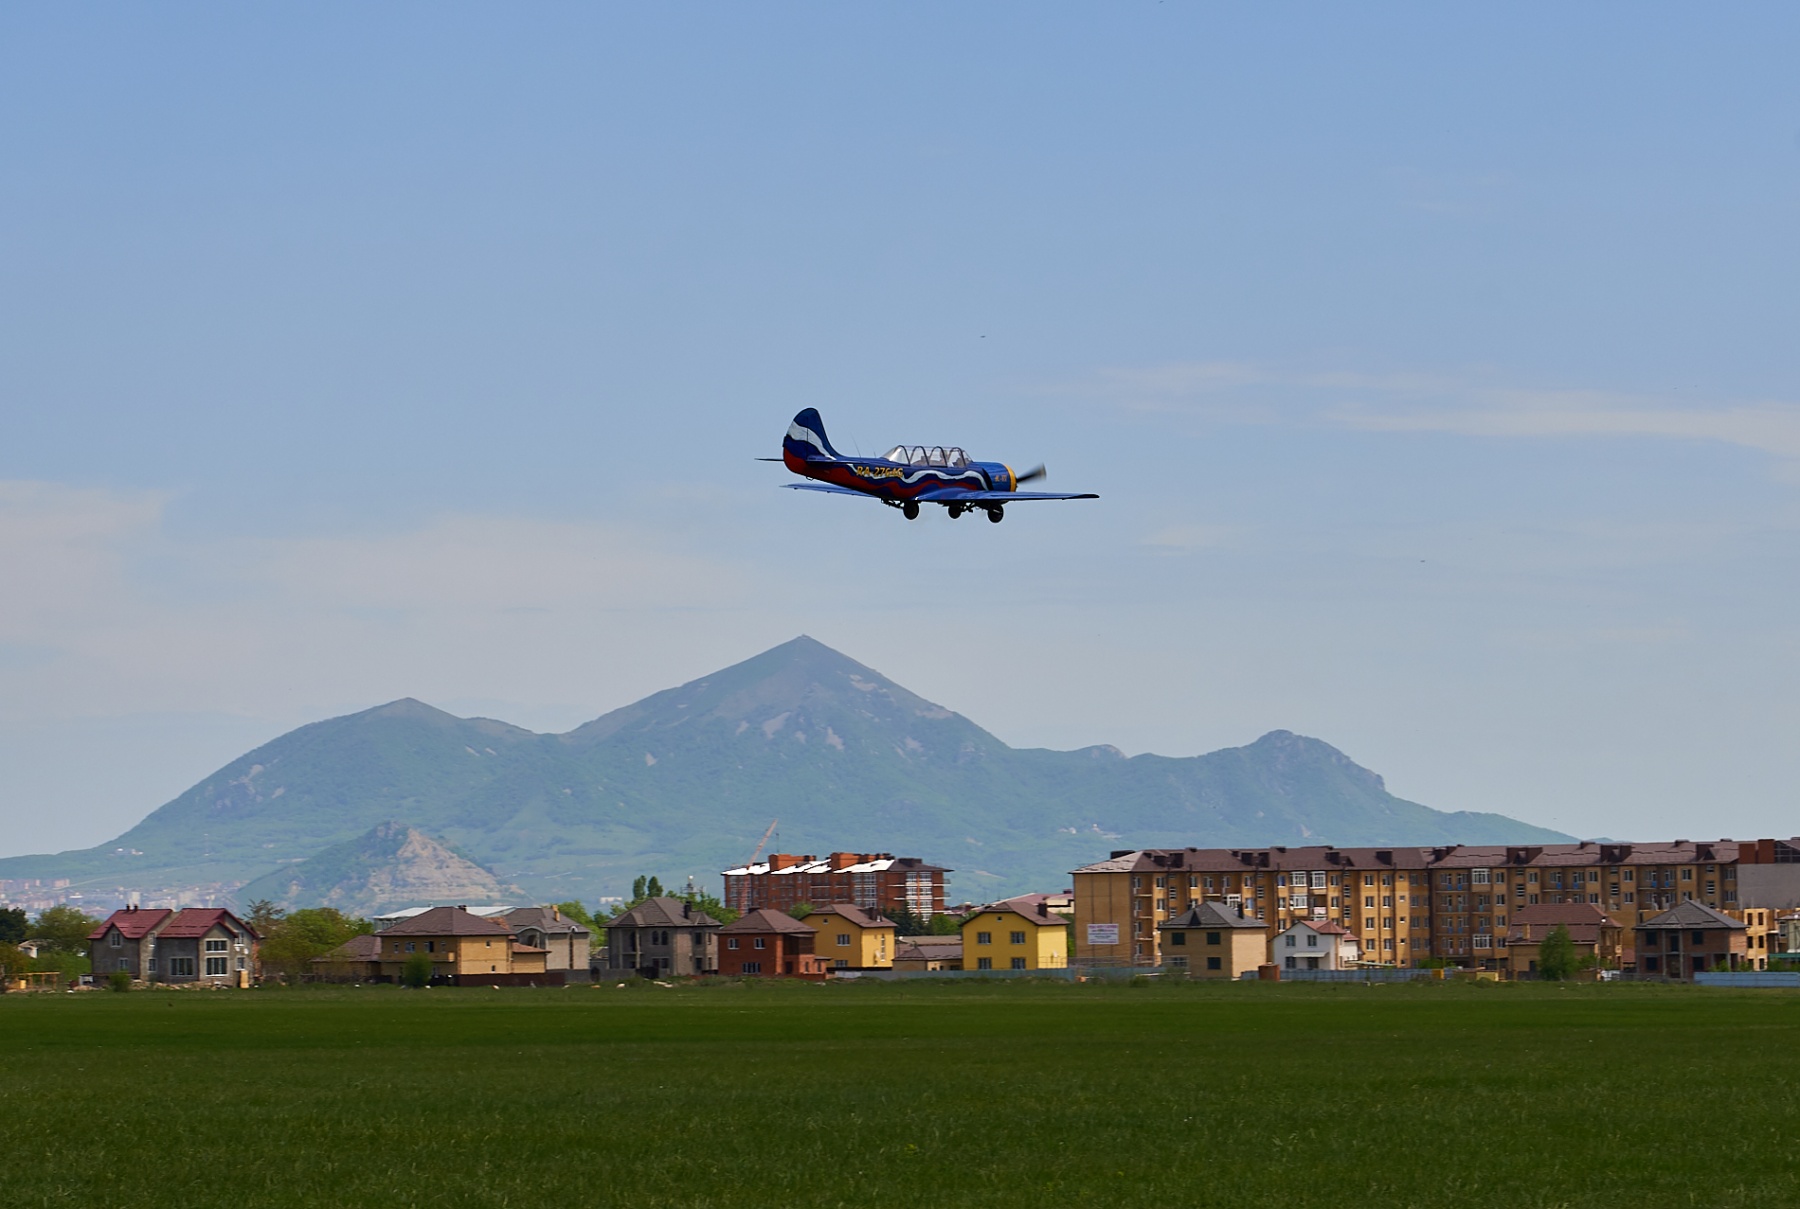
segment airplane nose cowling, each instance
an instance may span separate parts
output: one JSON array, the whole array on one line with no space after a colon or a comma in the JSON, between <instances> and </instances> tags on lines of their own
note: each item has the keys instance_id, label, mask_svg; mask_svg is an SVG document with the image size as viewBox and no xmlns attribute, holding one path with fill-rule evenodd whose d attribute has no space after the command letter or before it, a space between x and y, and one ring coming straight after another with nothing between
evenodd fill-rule
<instances>
[{"instance_id":1,"label":"airplane nose cowling","mask_svg":"<svg viewBox=\"0 0 1800 1209\"><path fill-rule=\"evenodd\" d=\"M995 491L1012 491L1016 489L1015 479L1011 470L1005 464L978 462L973 465L981 471L988 484L988 489Z\"/></svg>"}]
</instances>

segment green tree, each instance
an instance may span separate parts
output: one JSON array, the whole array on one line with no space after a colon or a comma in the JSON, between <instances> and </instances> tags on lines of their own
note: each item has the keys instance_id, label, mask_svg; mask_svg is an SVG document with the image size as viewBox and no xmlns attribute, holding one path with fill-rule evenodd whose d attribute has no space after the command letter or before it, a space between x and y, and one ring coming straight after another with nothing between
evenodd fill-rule
<instances>
[{"instance_id":1,"label":"green tree","mask_svg":"<svg viewBox=\"0 0 1800 1209\"><path fill-rule=\"evenodd\" d=\"M101 921L67 904L46 908L39 916L32 930L34 937L44 942L45 948L51 952L72 955L85 955L88 950L88 936Z\"/></svg>"},{"instance_id":2,"label":"green tree","mask_svg":"<svg viewBox=\"0 0 1800 1209\"><path fill-rule=\"evenodd\" d=\"M635 878L632 886L631 903L635 904L643 901L646 897L647 879L643 874Z\"/></svg>"},{"instance_id":3,"label":"green tree","mask_svg":"<svg viewBox=\"0 0 1800 1209\"><path fill-rule=\"evenodd\" d=\"M1566 925L1559 924L1541 941L1537 962L1537 974L1541 979L1561 981L1571 977L1577 968L1577 955Z\"/></svg>"},{"instance_id":4,"label":"green tree","mask_svg":"<svg viewBox=\"0 0 1800 1209\"><path fill-rule=\"evenodd\" d=\"M932 917L926 934L943 936L954 935L959 933L964 922L962 918L948 913L938 913Z\"/></svg>"},{"instance_id":5,"label":"green tree","mask_svg":"<svg viewBox=\"0 0 1800 1209\"><path fill-rule=\"evenodd\" d=\"M286 914L265 933L259 951L265 973L278 974L290 981L298 981L313 971L312 961L356 936L373 931L370 921L347 916L333 908L311 908Z\"/></svg>"},{"instance_id":6,"label":"green tree","mask_svg":"<svg viewBox=\"0 0 1800 1209\"><path fill-rule=\"evenodd\" d=\"M267 937L286 915L285 911L269 900L262 899L250 902L244 919L260 936Z\"/></svg>"},{"instance_id":7,"label":"green tree","mask_svg":"<svg viewBox=\"0 0 1800 1209\"><path fill-rule=\"evenodd\" d=\"M426 986L430 983L433 973L433 962L429 954L421 952L415 952L407 958L402 967L401 980L406 987L418 988Z\"/></svg>"},{"instance_id":8,"label":"green tree","mask_svg":"<svg viewBox=\"0 0 1800 1209\"><path fill-rule=\"evenodd\" d=\"M23 908L2 908L0 912L0 944L15 944L27 938L27 917Z\"/></svg>"},{"instance_id":9,"label":"green tree","mask_svg":"<svg viewBox=\"0 0 1800 1209\"><path fill-rule=\"evenodd\" d=\"M645 891L645 897L650 898L664 897L665 891L658 877L651 875L648 879Z\"/></svg>"},{"instance_id":10,"label":"green tree","mask_svg":"<svg viewBox=\"0 0 1800 1209\"><path fill-rule=\"evenodd\" d=\"M802 902L794 904L788 912L794 919L803 919L815 912L815 907L809 903Z\"/></svg>"},{"instance_id":11,"label":"green tree","mask_svg":"<svg viewBox=\"0 0 1800 1209\"><path fill-rule=\"evenodd\" d=\"M0 979L16 977L28 971L31 967L31 961L20 948L10 942L0 941Z\"/></svg>"}]
</instances>

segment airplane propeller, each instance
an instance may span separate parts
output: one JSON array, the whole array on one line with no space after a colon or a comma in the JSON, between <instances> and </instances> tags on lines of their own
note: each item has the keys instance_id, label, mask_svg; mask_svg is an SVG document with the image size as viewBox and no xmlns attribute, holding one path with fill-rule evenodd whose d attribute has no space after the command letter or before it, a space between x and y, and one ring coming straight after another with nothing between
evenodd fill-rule
<instances>
[{"instance_id":1,"label":"airplane propeller","mask_svg":"<svg viewBox=\"0 0 1800 1209\"><path fill-rule=\"evenodd\" d=\"M1045 465L1041 464L1015 477L1015 485L1019 485L1046 477L1047 472Z\"/></svg>"}]
</instances>

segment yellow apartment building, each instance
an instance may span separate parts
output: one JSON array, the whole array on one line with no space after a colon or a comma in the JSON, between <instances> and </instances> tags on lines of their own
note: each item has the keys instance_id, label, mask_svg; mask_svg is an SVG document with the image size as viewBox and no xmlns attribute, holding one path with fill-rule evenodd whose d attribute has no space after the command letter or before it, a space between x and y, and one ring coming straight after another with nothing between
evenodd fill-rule
<instances>
[{"instance_id":1,"label":"yellow apartment building","mask_svg":"<svg viewBox=\"0 0 1800 1209\"><path fill-rule=\"evenodd\" d=\"M967 970L1025 970L1066 968L1068 964L1067 921L1047 910L1040 901L1021 899L1003 901L980 909L968 917L962 927L962 969Z\"/></svg>"},{"instance_id":2,"label":"yellow apartment building","mask_svg":"<svg viewBox=\"0 0 1800 1209\"><path fill-rule=\"evenodd\" d=\"M815 929L814 953L834 969L892 969L898 944L896 923L882 916L851 904L833 904L812 911L802 921Z\"/></svg>"}]
</instances>

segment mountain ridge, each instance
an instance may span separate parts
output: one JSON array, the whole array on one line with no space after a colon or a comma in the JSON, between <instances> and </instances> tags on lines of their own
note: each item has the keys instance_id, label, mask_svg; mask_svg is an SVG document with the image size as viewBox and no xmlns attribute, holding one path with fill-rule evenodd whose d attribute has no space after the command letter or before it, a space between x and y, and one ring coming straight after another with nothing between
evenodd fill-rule
<instances>
[{"instance_id":1,"label":"mountain ridge","mask_svg":"<svg viewBox=\"0 0 1800 1209\"><path fill-rule=\"evenodd\" d=\"M959 869L957 880L971 897L1066 884L1066 871L1120 846L1257 846L1281 843L1399 844L1553 842L1570 837L1496 814L1438 811L1388 794L1383 778L1323 741L1277 729L1248 744L1196 756L1126 755L1103 743L1071 751L1010 747L969 719L918 695L809 637L802 636L726 668L606 713L562 735L542 735L494 719L462 719L410 697L302 726L232 761L106 845L61 854L0 859L0 877L69 876L80 886L146 888L180 882L243 883L308 858L392 819L427 832L543 900L617 893L639 872L709 881L745 856L774 817L786 850L893 850Z\"/></svg>"}]
</instances>

